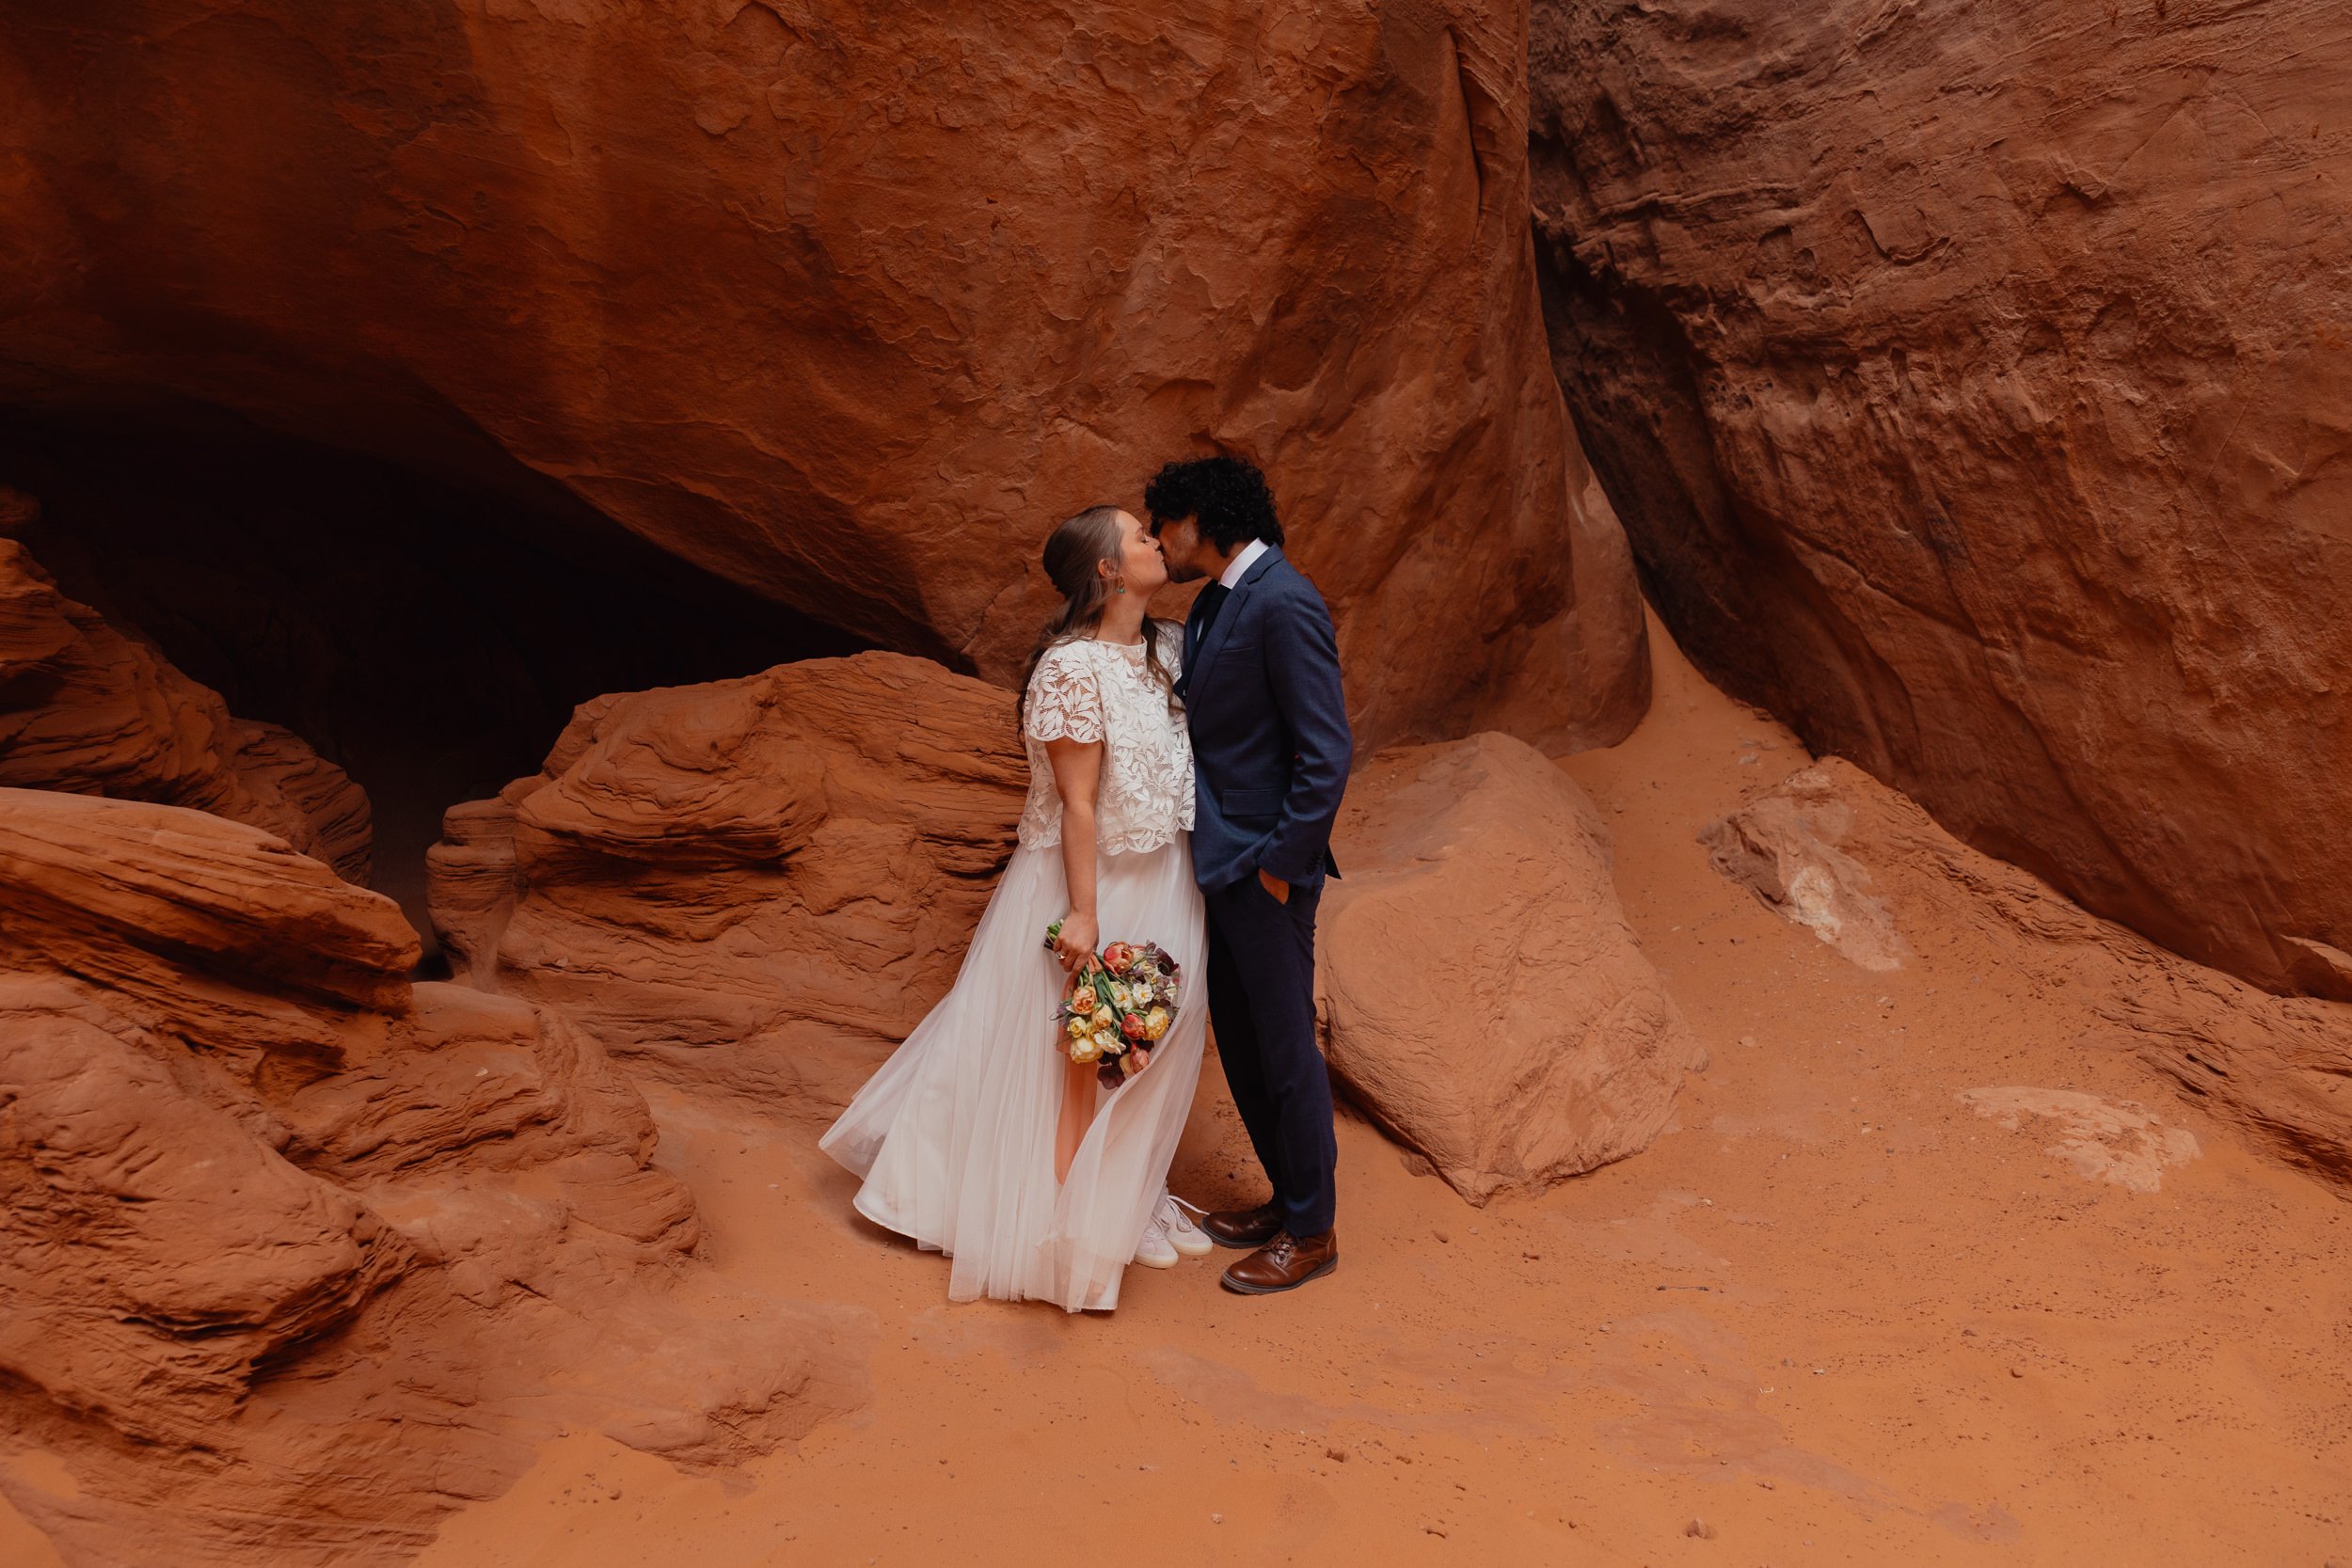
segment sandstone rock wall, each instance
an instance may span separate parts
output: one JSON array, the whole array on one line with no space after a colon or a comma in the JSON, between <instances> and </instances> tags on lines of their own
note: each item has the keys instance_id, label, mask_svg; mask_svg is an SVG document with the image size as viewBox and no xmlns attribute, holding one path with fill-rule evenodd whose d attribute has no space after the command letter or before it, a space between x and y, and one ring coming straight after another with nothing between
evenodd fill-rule
<instances>
[{"instance_id":1,"label":"sandstone rock wall","mask_svg":"<svg viewBox=\"0 0 2352 1568\"><path fill-rule=\"evenodd\" d=\"M1914 797L1961 836L2179 951L2270 987L2352 994L2352 743L2344 681L2352 664L2352 476L2340 410L2352 394L2352 219L2340 195L2352 171L2352 12L2315 3L2026 8L1865 0L1535 0L1532 54L1534 194L1555 357L1582 436L1623 515L1664 619L1709 675Z\"/></svg>"},{"instance_id":2,"label":"sandstone rock wall","mask_svg":"<svg viewBox=\"0 0 2352 1568\"><path fill-rule=\"evenodd\" d=\"M390 1563L413 1555L446 1510L502 1489L559 1424L579 1424L686 1462L738 1461L857 1401L862 1373L831 1318L790 1304L695 1306L672 1290L676 1262L698 1235L691 1196L651 1162L656 1133L644 1103L580 1033L523 1003L448 985L410 986L419 942L396 908L260 831L184 808L0 787L0 1450L38 1449L72 1484L36 1488L0 1465L10 1501L75 1561L132 1564Z\"/></svg>"},{"instance_id":3,"label":"sandstone rock wall","mask_svg":"<svg viewBox=\"0 0 2352 1568\"><path fill-rule=\"evenodd\" d=\"M1629 557L1567 429L1542 346L1526 214L1524 5L1498 0L1382 0L1346 8L869 8L825 0L489 5L137 0L26 19L0 40L0 182L12 235L0 259L0 400L58 407L191 397L294 434L450 474L485 476L514 458L676 555L856 635L1009 677L1047 607L1036 553L1048 528L1085 503L1136 499L1157 463L1218 442L1263 463L1295 531L1295 553L1334 606L1365 740L1439 736L1496 724L1555 747L1610 741L1639 718L1646 684Z\"/></svg>"}]
</instances>

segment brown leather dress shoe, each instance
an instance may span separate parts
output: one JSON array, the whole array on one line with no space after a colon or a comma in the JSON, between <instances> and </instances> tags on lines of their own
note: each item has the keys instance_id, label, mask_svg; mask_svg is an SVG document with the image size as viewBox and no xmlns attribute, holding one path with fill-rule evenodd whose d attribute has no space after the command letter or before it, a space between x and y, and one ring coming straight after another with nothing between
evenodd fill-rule
<instances>
[{"instance_id":1,"label":"brown leather dress shoe","mask_svg":"<svg viewBox=\"0 0 2352 1568\"><path fill-rule=\"evenodd\" d=\"M1336 1231L1313 1238L1298 1239L1280 1231L1266 1245L1227 1269L1219 1281L1227 1290L1247 1294L1275 1293L1295 1289L1333 1271L1337 1264Z\"/></svg>"},{"instance_id":2,"label":"brown leather dress shoe","mask_svg":"<svg viewBox=\"0 0 2352 1568\"><path fill-rule=\"evenodd\" d=\"M1272 1240L1281 1230L1281 1212L1276 1202L1271 1201L1249 1210L1215 1212L1204 1216L1199 1227L1213 1242L1229 1248L1248 1249L1260 1247Z\"/></svg>"}]
</instances>

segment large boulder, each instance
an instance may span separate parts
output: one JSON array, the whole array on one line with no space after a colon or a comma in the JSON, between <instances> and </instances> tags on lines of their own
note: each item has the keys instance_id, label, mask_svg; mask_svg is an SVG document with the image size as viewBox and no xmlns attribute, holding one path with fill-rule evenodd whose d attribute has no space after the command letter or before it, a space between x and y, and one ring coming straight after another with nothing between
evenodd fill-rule
<instances>
[{"instance_id":1,"label":"large boulder","mask_svg":"<svg viewBox=\"0 0 2352 1568\"><path fill-rule=\"evenodd\" d=\"M1677 641L1715 680L1916 799L1957 834L2179 951L2273 989L2339 990L2352 939L2352 739L2343 682L2352 664L2352 484L2340 410L2352 395L2352 226L2338 192L2352 175L2352 11L2312 0L2233 7L2190 2L2041 12L1938 0L1890 8L1877 0L1535 0L1533 42L1534 198L1556 362L1581 431Z\"/></svg>"},{"instance_id":2,"label":"large boulder","mask_svg":"<svg viewBox=\"0 0 2352 1568\"><path fill-rule=\"evenodd\" d=\"M1395 749L1375 756L1353 780L1333 843L1345 876L1327 884L1319 914L1319 1009L1327 1063L1353 1098L1476 1205L1505 1190L1536 1190L1645 1148L1666 1121L1684 1073L1702 1052L1637 942L1614 895L1606 831L1581 790L1541 754L1512 737L1486 733L1451 745Z\"/></svg>"},{"instance_id":3,"label":"large boulder","mask_svg":"<svg viewBox=\"0 0 2352 1568\"><path fill-rule=\"evenodd\" d=\"M371 809L366 793L338 768L282 727L233 718L218 693L188 677L150 646L128 638L92 609L65 595L19 541L0 536L0 787L54 789L161 802L207 811L273 832L356 882L367 881L371 857Z\"/></svg>"},{"instance_id":4,"label":"large boulder","mask_svg":"<svg viewBox=\"0 0 2352 1568\"><path fill-rule=\"evenodd\" d=\"M515 782L496 799L453 807L428 863L435 924L445 948L472 984L558 1007L638 1069L679 1082L728 1086L780 1111L828 1118L946 990L1013 842L1028 779L1009 694L922 659L872 653L787 665L744 679L601 698L582 707L538 775Z\"/></svg>"},{"instance_id":5,"label":"large boulder","mask_svg":"<svg viewBox=\"0 0 2352 1568\"><path fill-rule=\"evenodd\" d=\"M419 942L396 907L256 829L181 807L0 787L0 1448L36 1447L68 1467L72 1489L31 1489L0 1465L0 1487L72 1560L131 1564L393 1563L414 1556L450 1508L502 1489L561 1424L583 1425L684 1462L724 1463L762 1451L856 1399L861 1374L828 1319L787 1303L751 1322L730 1302L699 1311L667 1289L699 1231L691 1195L652 1161L656 1132L644 1101L580 1032L520 1001L407 980Z\"/></svg>"},{"instance_id":6,"label":"large boulder","mask_svg":"<svg viewBox=\"0 0 2352 1568\"><path fill-rule=\"evenodd\" d=\"M1614 738L1639 718L1647 678L1629 556L1572 438L1544 355L1526 211L1524 0L1397 0L1274 11L1256 4L961 9L810 0L700 6L504 5L136 0L59 12L0 38L0 171L11 242L0 255L0 400L66 408L195 399L300 436L521 493L534 475L681 558L867 640L1009 678L1046 608L1037 550L1053 522L1105 498L1133 505L1156 463L1218 443L1262 461L1295 528L1295 552L1333 603L1365 738L1431 737L1497 722L1560 747Z\"/></svg>"}]
</instances>

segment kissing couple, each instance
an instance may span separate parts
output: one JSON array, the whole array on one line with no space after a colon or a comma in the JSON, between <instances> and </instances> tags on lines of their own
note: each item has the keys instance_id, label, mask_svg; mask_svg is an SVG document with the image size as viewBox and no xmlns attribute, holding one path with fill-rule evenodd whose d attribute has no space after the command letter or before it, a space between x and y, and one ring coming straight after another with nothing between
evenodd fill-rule
<instances>
[{"instance_id":1,"label":"kissing couple","mask_svg":"<svg viewBox=\"0 0 2352 1568\"><path fill-rule=\"evenodd\" d=\"M1283 531L1263 475L1246 460L1217 456L1168 464L1145 488L1149 526L1117 506L1093 506L1061 524L1044 544L1043 568L1064 602L1039 637L1017 712L1032 777L1016 849L980 919L954 987L855 1097L819 1146L864 1180L854 1204L870 1220L951 1257L950 1299L1043 1299L1072 1311L1114 1308L1127 1262L1164 1268L1216 1243L1249 1253L1221 1275L1228 1290L1257 1295L1294 1290L1335 1268L1335 1142L1329 1085L1314 1035L1314 922L1352 753L1333 625L1320 594L1282 554ZM1107 943L1160 946L1182 983L1172 1020L1131 1078L1073 1060L1057 1008ZM1166 1186L1213 1021L1227 1081L1273 1196L1254 1209L1206 1213L1197 1228ZM1158 589L1208 578L1181 630L1146 611Z\"/></svg>"}]
</instances>

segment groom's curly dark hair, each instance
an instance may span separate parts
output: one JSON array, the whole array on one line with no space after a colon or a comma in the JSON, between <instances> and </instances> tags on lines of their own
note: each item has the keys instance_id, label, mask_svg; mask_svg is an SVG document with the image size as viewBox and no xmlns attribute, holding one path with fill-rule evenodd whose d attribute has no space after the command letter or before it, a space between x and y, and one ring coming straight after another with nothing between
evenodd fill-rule
<instances>
[{"instance_id":1,"label":"groom's curly dark hair","mask_svg":"<svg viewBox=\"0 0 2352 1568\"><path fill-rule=\"evenodd\" d=\"M1168 463L1147 484L1144 498L1156 533L1162 526L1192 517L1201 536L1223 551L1257 539L1279 546L1285 538L1268 485L1260 469L1243 458L1222 455Z\"/></svg>"}]
</instances>

